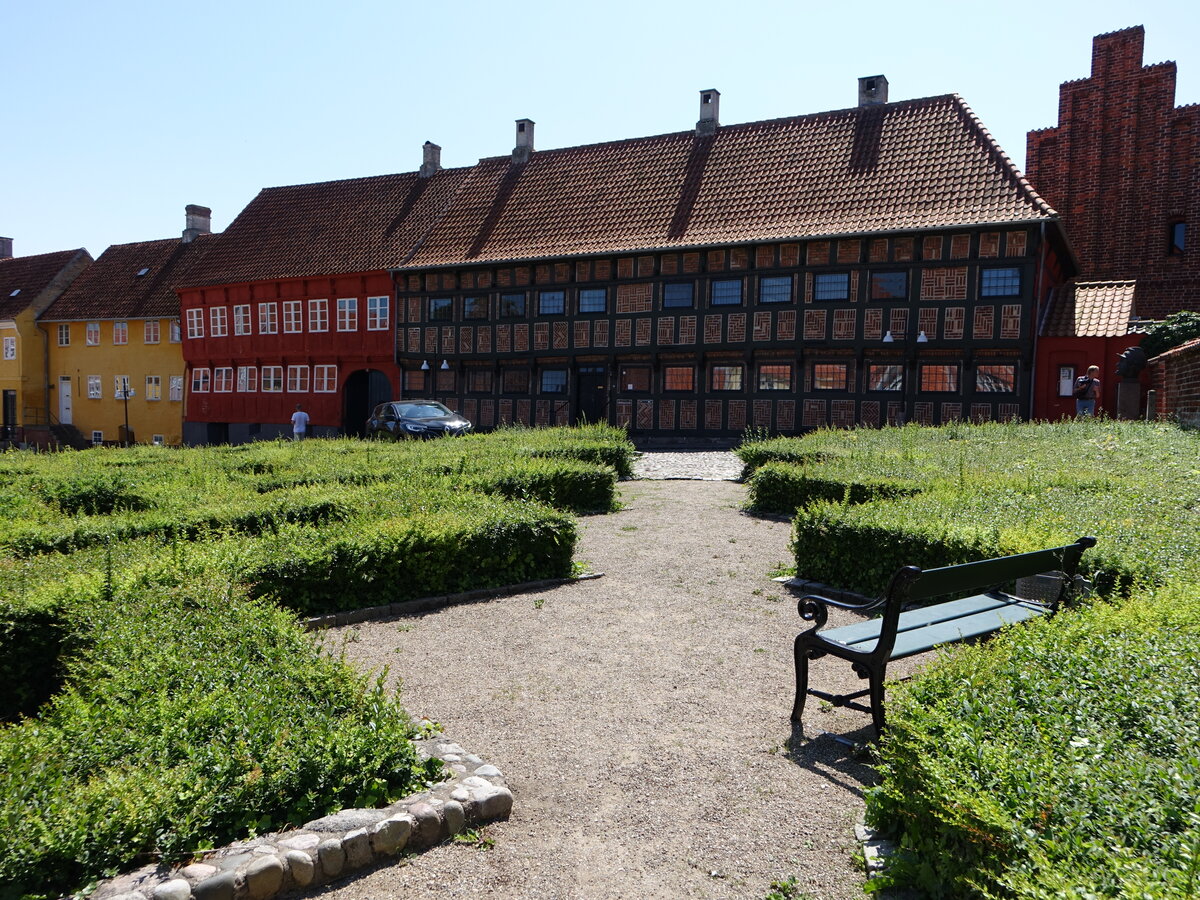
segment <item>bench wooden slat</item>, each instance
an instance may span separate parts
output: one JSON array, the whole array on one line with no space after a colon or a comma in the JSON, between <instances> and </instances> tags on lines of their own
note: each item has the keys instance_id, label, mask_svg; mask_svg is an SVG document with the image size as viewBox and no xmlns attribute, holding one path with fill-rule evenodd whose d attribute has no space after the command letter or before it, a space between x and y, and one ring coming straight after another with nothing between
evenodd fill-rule
<instances>
[{"instance_id":1,"label":"bench wooden slat","mask_svg":"<svg viewBox=\"0 0 1200 900\"><path fill-rule=\"evenodd\" d=\"M898 635L889 659L898 659L928 651L939 645L976 638L993 633L1006 625L1016 624L1045 614L1047 609L1012 603L1000 608L907 631Z\"/></svg>"},{"instance_id":2,"label":"bench wooden slat","mask_svg":"<svg viewBox=\"0 0 1200 900\"><path fill-rule=\"evenodd\" d=\"M946 567L924 570L908 589L908 601L916 601L966 591L977 590L982 587L992 585L998 586L1032 574L1062 570L1066 554L1075 545Z\"/></svg>"},{"instance_id":3,"label":"bench wooden slat","mask_svg":"<svg viewBox=\"0 0 1200 900\"><path fill-rule=\"evenodd\" d=\"M909 610L901 614L898 623L898 633L951 619L999 608L1011 604L1015 600L1010 596L995 591L946 603ZM865 650L861 645L878 639L882 623L881 617L820 632L821 638Z\"/></svg>"}]
</instances>

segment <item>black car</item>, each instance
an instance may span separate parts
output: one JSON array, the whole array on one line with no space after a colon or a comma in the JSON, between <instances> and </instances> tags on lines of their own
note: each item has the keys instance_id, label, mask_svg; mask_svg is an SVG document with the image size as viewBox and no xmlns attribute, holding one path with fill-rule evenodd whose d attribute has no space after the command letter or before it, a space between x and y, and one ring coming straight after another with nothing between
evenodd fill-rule
<instances>
[{"instance_id":1,"label":"black car","mask_svg":"<svg viewBox=\"0 0 1200 900\"><path fill-rule=\"evenodd\" d=\"M436 401L420 399L393 401L377 406L366 423L365 431L368 438L390 437L394 439L452 436L470 433L473 423Z\"/></svg>"}]
</instances>

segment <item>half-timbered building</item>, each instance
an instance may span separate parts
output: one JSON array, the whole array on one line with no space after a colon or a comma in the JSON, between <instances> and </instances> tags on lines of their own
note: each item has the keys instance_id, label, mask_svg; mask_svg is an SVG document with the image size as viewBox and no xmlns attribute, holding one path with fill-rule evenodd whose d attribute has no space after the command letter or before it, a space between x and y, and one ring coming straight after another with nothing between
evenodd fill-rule
<instances>
[{"instance_id":1,"label":"half-timbered building","mask_svg":"<svg viewBox=\"0 0 1200 900\"><path fill-rule=\"evenodd\" d=\"M785 434L818 427L1028 418L1033 390L1034 333L1047 296L1075 271L1055 212L1035 192L957 94L888 103L886 78L861 78L859 106L838 111L729 126L719 125L717 91L701 91L701 117L693 131L537 152L530 120L520 120L512 156L484 159L467 172L451 201L406 262L393 268L397 290L397 356L405 394L434 396L486 428L510 422L536 425L608 420L647 437L734 437L750 426Z\"/></svg>"}]
</instances>

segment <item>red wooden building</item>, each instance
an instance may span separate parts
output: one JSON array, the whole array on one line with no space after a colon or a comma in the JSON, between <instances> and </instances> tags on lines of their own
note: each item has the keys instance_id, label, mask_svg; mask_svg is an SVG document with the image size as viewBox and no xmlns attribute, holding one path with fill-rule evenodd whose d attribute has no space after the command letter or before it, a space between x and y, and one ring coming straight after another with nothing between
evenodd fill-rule
<instances>
[{"instance_id":1,"label":"red wooden building","mask_svg":"<svg viewBox=\"0 0 1200 900\"><path fill-rule=\"evenodd\" d=\"M185 443L236 443L291 433L290 417L299 403L310 414L310 434L359 433L372 405L399 395L399 370L394 361L395 293L389 269L405 261L458 186L466 170L439 170L435 145L426 145L426 162L420 172L264 189L212 244L203 264L180 292L188 391L184 430Z\"/></svg>"}]
</instances>

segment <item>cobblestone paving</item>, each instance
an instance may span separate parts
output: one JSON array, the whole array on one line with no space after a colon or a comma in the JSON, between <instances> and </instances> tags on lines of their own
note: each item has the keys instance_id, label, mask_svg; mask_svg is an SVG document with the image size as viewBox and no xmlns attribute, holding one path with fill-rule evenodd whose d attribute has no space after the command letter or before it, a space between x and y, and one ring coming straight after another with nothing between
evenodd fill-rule
<instances>
[{"instance_id":1,"label":"cobblestone paving","mask_svg":"<svg viewBox=\"0 0 1200 900\"><path fill-rule=\"evenodd\" d=\"M691 451L680 451L650 450L642 453L635 463L635 478L646 480L671 480L738 481L742 471L742 461L732 452L703 450Z\"/></svg>"}]
</instances>

